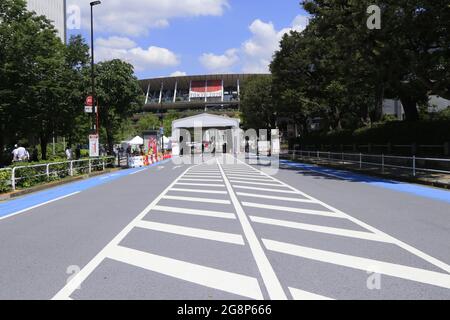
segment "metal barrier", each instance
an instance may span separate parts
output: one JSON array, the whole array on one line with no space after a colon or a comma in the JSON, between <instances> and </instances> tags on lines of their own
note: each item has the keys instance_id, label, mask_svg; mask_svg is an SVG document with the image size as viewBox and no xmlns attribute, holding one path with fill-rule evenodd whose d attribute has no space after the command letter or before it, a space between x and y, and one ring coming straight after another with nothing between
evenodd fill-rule
<instances>
[{"instance_id":1,"label":"metal barrier","mask_svg":"<svg viewBox=\"0 0 450 320\"><path fill-rule=\"evenodd\" d=\"M46 181L51 180L52 177L57 178L62 178L66 176L73 176L84 173L90 174L94 171L104 171L107 166L115 166L115 157L106 157L100 158L74 160L70 161L47 163L48 164L42 164L18 166L11 168L0 169L0 171L11 171L10 180L9 178L11 189L16 191L17 182L26 178L34 178L45 177ZM27 169L35 169L37 173L24 177L19 174Z\"/></svg>"},{"instance_id":2,"label":"metal barrier","mask_svg":"<svg viewBox=\"0 0 450 320\"><path fill-rule=\"evenodd\" d=\"M305 158L321 160L340 163L343 164L357 164L361 170L365 165L371 166L380 167L383 173L389 168L407 170L413 176L417 176L418 171L419 172L450 174L450 159L442 158L425 158L413 156L409 157L398 156L355 153L343 153L312 151L288 151L287 156L292 157L293 161L297 158Z\"/></svg>"}]
</instances>

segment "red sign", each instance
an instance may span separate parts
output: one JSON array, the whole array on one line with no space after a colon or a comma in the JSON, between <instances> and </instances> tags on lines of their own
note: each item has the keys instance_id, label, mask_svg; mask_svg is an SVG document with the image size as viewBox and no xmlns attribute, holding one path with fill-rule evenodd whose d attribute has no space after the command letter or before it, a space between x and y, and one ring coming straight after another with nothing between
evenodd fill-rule
<instances>
[{"instance_id":1,"label":"red sign","mask_svg":"<svg viewBox=\"0 0 450 320\"><path fill-rule=\"evenodd\" d=\"M85 104L87 106L91 106L92 108L93 104L93 98L92 96L88 96L86 99Z\"/></svg>"},{"instance_id":2,"label":"red sign","mask_svg":"<svg viewBox=\"0 0 450 320\"><path fill-rule=\"evenodd\" d=\"M210 80L206 81L192 81L191 83L190 98L212 97L221 97L223 93L223 89L222 82L221 80Z\"/></svg>"}]
</instances>

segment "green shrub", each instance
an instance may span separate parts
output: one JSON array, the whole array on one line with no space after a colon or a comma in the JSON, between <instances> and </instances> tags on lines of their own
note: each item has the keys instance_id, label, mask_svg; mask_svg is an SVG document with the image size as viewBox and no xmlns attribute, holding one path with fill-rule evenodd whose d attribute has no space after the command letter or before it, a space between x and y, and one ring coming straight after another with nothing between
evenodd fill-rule
<instances>
[{"instance_id":1,"label":"green shrub","mask_svg":"<svg viewBox=\"0 0 450 320\"><path fill-rule=\"evenodd\" d=\"M11 179L11 171L7 170L4 170L0 171L0 193L5 193L9 191L11 191L10 181Z\"/></svg>"},{"instance_id":2,"label":"green shrub","mask_svg":"<svg viewBox=\"0 0 450 320\"><path fill-rule=\"evenodd\" d=\"M432 145L440 145L450 141L450 120L437 120L435 121L419 121L415 122L395 121L391 121L383 123L377 123L372 126L358 129L353 132L349 131L343 131L327 133L313 133L307 136L290 141L291 148L294 144L305 145L344 145L357 144L361 145L372 144L412 144L414 143Z\"/></svg>"}]
</instances>

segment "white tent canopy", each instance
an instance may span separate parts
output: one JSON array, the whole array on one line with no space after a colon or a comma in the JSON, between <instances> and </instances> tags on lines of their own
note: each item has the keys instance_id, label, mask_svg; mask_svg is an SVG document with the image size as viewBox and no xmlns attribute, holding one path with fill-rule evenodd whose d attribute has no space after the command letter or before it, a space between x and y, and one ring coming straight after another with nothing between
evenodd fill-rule
<instances>
[{"instance_id":1,"label":"white tent canopy","mask_svg":"<svg viewBox=\"0 0 450 320\"><path fill-rule=\"evenodd\" d=\"M240 120L238 119L231 118L204 113L199 115L178 120L172 122L172 127L173 133L177 129L187 129L199 127L208 128L239 128Z\"/></svg>"},{"instance_id":2,"label":"white tent canopy","mask_svg":"<svg viewBox=\"0 0 450 320\"><path fill-rule=\"evenodd\" d=\"M143 145L144 143L144 142L143 138L142 138L138 136L136 136L136 137L129 141L128 144L133 145Z\"/></svg>"}]
</instances>

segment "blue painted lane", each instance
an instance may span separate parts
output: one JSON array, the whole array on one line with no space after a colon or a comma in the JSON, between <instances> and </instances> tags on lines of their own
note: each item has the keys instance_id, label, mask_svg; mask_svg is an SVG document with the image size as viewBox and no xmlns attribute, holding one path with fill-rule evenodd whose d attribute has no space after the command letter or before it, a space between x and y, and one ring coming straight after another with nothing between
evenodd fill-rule
<instances>
[{"instance_id":1,"label":"blue painted lane","mask_svg":"<svg viewBox=\"0 0 450 320\"><path fill-rule=\"evenodd\" d=\"M46 190L15 199L0 203L0 219L9 216L26 209L32 207L72 194L76 192L81 192L88 189L105 184L106 184L142 170L147 170L152 167L158 166L166 163L170 161L170 159L142 168L137 168L118 171L114 173L107 174L57 187Z\"/></svg>"},{"instance_id":2,"label":"blue painted lane","mask_svg":"<svg viewBox=\"0 0 450 320\"><path fill-rule=\"evenodd\" d=\"M287 160L280 160L280 163L292 167L304 170L308 170L314 172L348 181L364 183L374 186L400 192L412 194L423 197L450 203L450 191L447 190L424 186L408 183L368 176L347 171L328 168L307 164L294 162Z\"/></svg>"}]
</instances>

